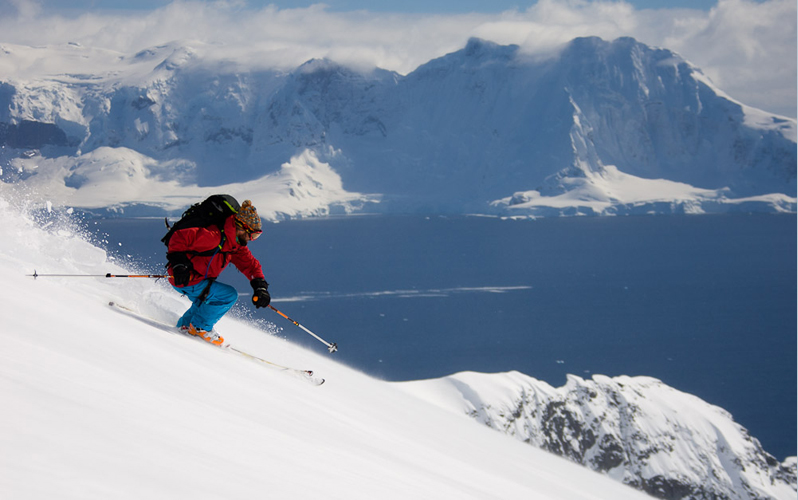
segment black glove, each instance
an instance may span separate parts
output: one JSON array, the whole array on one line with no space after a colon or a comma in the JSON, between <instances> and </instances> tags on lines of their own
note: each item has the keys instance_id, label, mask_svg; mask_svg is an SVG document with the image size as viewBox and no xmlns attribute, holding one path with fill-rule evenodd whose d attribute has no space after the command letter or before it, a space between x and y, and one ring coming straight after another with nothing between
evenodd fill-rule
<instances>
[{"instance_id":1,"label":"black glove","mask_svg":"<svg viewBox=\"0 0 798 500\"><path fill-rule=\"evenodd\" d=\"M167 257L175 285L180 287L188 285L193 270L193 266L185 253L175 252L176 253L167 254Z\"/></svg>"},{"instance_id":2,"label":"black glove","mask_svg":"<svg viewBox=\"0 0 798 500\"><path fill-rule=\"evenodd\" d=\"M269 284L262 278L257 278L250 281L250 283L253 289L253 294L252 301L256 308L266 307L270 304L271 298L268 289Z\"/></svg>"}]
</instances>

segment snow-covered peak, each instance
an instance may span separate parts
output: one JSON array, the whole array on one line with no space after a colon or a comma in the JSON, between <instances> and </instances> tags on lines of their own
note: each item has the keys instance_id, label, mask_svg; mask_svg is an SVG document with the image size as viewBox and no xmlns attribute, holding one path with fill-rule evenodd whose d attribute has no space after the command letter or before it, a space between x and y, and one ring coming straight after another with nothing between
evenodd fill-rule
<instances>
[{"instance_id":1,"label":"snow-covered peak","mask_svg":"<svg viewBox=\"0 0 798 500\"><path fill-rule=\"evenodd\" d=\"M456 413L469 416L490 427L536 447L550 451L640 489L656 497L673 499L722 498L735 500L774 499L793 499L796 493L796 471L794 458L779 464L727 411L672 388L654 378L621 376L612 378L595 374L590 381L570 374L564 386L557 388L518 372L495 374L464 372L439 379L398 384L409 392Z\"/></svg>"},{"instance_id":2,"label":"snow-covered peak","mask_svg":"<svg viewBox=\"0 0 798 500\"><path fill-rule=\"evenodd\" d=\"M464 49L460 52L464 61L470 66L475 67L482 64L493 62L499 62L506 63L511 62L518 55L519 46L515 45L509 45L505 46L483 39L472 37L468 41ZM452 58L450 55L446 58Z\"/></svg>"},{"instance_id":3,"label":"snow-covered peak","mask_svg":"<svg viewBox=\"0 0 798 500\"><path fill-rule=\"evenodd\" d=\"M501 71L509 66L513 66L519 54L519 46L515 45L504 46L490 41L472 37L463 49L457 51L432 60L420 66L407 76L412 79L425 79L429 78L438 79L464 74L470 74L481 71L485 71L491 68L496 71Z\"/></svg>"},{"instance_id":4,"label":"snow-covered peak","mask_svg":"<svg viewBox=\"0 0 798 500\"><path fill-rule=\"evenodd\" d=\"M463 49L428 62L406 76L373 68L352 68L328 59L314 59L291 71L261 70L222 56L224 48L187 40L156 46L129 56L93 51L86 47L29 48L4 46L0 66L10 69L0 83L0 163L5 181L29 182L9 174L30 150L63 166L99 148L127 148L160 164L161 180L210 186L253 181L277 171L285 163L307 150L322 158L331 149L337 152L329 162L348 190L383 195L381 210L396 212L431 211L520 215L701 212L736 210L794 210L796 190L796 121L750 108L726 96L693 65L668 49L649 47L628 37L608 42L595 37L574 39L556 55L543 60L524 57L519 48L472 38ZM612 193L624 189L610 181L635 178L645 188L630 205ZM686 186L680 193L704 193L686 201L690 208L682 211L683 200L666 198L674 183ZM133 193L119 192L119 203L144 202ZM61 191L68 181L51 176L53 191ZM167 165L189 166L190 175L179 169L169 176ZM536 198L535 204L504 201ZM619 175L604 175L611 165ZM25 64L29 56L42 64ZM584 208L604 203L600 210Z\"/></svg>"},{"instance_id":5,"label":"snow-covered peak","mask_svg":"<svg viewBox=\"0 0 798 500\"><path fill-rule=\"evenodd\" d=\"M299 66L295 72L297 74L311 74L321 72L329 73L335 71L348 71L345 67L327 58L320 59L312 59Z\"/></svg>"},{"instance_id":6,"label":"snow-covered peak","mask_svg":"<svg viewBox=\"0 0 798 500\"><path fill-rule=\"evenodd\" d=\"M172 51L164 60L155 67L155 71L160 70L173 71L186 65L196 58L196 53L191 47L181 46Z\"/></svg>"}]
</instances>

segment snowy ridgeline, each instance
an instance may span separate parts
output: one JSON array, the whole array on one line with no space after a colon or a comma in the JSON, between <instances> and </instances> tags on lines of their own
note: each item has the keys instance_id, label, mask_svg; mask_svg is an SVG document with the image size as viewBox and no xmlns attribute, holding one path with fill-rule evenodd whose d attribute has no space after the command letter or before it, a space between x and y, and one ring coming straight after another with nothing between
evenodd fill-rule
<instances>
[{"instance_id":1,"label":"snowy ridgeline","mask_svg":"<svg viewBox=\"0 0 798 500\"><path fill-rule=\"evenodd\" d=\"M532 59L516 48L472 38L464 49L433 60L405 76L382 70L356 71L326 60L312 60L289 73L251 69L234 60L219 64L206 56L207 47L199 42L172 43L131 54L115 54L73 44L43 47L2 46L6 60L49 60L41 71L0 77L0 181L22 184L59 204L138 215L180 210L197 198L215 191L244 193L270 218L356 211L480 213L507 215L598 215L796 210L796 121L751 108L724 94L697 68L669 50L649 47L626 37L611 42L580 37L547 60ZM65 62L80 66L80 73L59 73Z\"/></svg>"},{"instance_id":2,"label":"snowy ridgeline","mask_svg":"<svg viewBox=\"0 0 798 500\"><path fill-rule=\"evenodd\" d=\"M653 378L624 376L612 378L596 375L590 381L570 375L565 386L557 388L518 372L495 374L465 372L434 380L399 383L406 390L446 409L469 416L490 427L536 447L550 451L640 489L655 497L669 499L719 499L738 500L775 499L794 500L796 495L796 457L791 457L780 464L727 412L696 397L676 390Z\"/></svg>"}]
</instances>

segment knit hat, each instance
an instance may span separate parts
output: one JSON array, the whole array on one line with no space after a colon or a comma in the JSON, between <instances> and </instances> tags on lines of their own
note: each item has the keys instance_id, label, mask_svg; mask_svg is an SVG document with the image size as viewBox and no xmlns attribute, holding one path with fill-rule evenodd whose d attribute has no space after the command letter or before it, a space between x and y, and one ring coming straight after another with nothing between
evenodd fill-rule
<instances>
[{"instance_id":1,"label":"knit hat","mask_svg":"<svg viewBox=\"0 0 798 500\"><path fill-rule=\"evenodd\" d=\"M242 204L239 210L235 216L238 221L243 224L251 230L258 232L262 231L262 223L255 208L250 200L245 200Z\"/></svg>"}]
</instances>

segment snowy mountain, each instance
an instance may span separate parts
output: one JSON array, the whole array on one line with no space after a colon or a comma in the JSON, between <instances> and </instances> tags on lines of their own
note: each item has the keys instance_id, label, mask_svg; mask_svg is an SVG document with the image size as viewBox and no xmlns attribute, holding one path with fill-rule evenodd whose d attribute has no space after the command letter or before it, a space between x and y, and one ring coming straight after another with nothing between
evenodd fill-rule
<instances>
[{"instance_id":1,"label":"snowy mountain","mask_svg":"<svg viewBox=\"0 0 798 500\"><path fill-rule=\"evenodd\" d=\"M779 464L726 412L648 378L596 377L590 382L572 376L566 386L556 389L520 373L498 374L459 373L439 380L393 383L379 381L335 362L322 347L317 354L285 341L303 333L260 321L229 317L218 324L228 343L279 364L313 369L328 381L319 388L258 363L183 336L157 324L118 313L107 305L109 301L124 304L157 321L172 324L188 304L165 284L145 279L104 279L106 273L124 274L137 271L112 260L104 250L90 243L66 213L39 211L31 216L7 186L0 191L0 273L5 278L0 293L0 340L0 392L8 410L0 414L0 484L9 498L244 498L267 491L276 498L542 498L556 500L646 498L619 480L662 498L786 499L796 497L796 459ZM94 278L29 278L34 269L40 274L90 274Z\"/></svg>"},{"instance_id":2,"label":"snowy mountain","mask_svg":"<svg viewBox=\"0 0 798 500\"><path fill-rule=\"evenodd\" d=\"M648 377L608 377L595 375L591 381L570 375L565 386L557 388L521 373L487 374L469 372L456 374L441 379L400 383L410 392L461 415L467 415L490 427L536 447L550 451L640 489L657 498L672 499L719 499L738 500L769 499L794 499L796 494L796 461L794 456L780 464L724 410Z\"/></svg>"},{"instance_id":3,"label":"snowy mountain","mask_svg":"<svg viewBox=\"0 0 798 500\"><path fill-rule=\"evenodd\" d=\"M317 387L260 363L121 313L108 306L109 299L127 305L159 321L173 322L188 304L165 284L143 279L26 277L35 269L40 273L122 273L127 269L111 261L105 251L87 242L69 220L54 212L33 217L13 208L0 184L0 273L4 279L0 292L0 394L4 404L0 417L0 488L3 498L24 499L258 498L333 499L489 499L530 498L552 500L641 500L648 497L622 484L549 453L525 445L429 403L389 383L376 380L334 361L323 347L316 353L286 342L300 330L281 332L273 325L226 318L217 326L231 345L274 362L313 370L328 381Z\"/></svg>"},{"instance_id":4,"label":"snowy mountain","mask_svg":"<svg viewBox=\"0 0 798 500\"><path fill-rule=\"evenodd\" d=\"M256 202L291 205L281 213L291 216L366 209L387 212L467 212L529 215L710 212L736 210L796 211L796 122L742 105L718 90L700 70L667 49L652 48L626 37L609 42L596 38L579 38L566 45L556 57L540 60L527 56L518 49L472 38L464 49L428 62L406 76L378 69L351 69L327 60L313 60L288 73L245 67L233 60L214 64L202 57L209 47L197 41L180 41L127 55L94 50L74 44L52 47L1 46L0 62L13 69L0 78L0 179L32 188L60 204L87 208L114 207L130 211L138 204L176 212L202 194L238 187ZM304 180L283 173L287 164L303 171ZM26 61L48 60L37 66ZM310 185L316 192L301 194Z\"/></svg>"}]
</instances>

